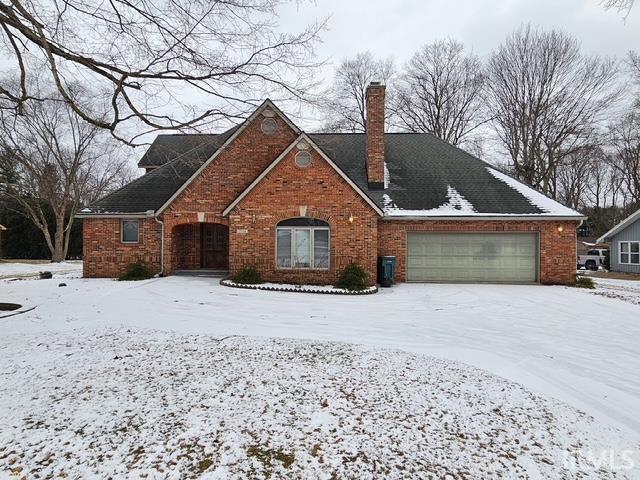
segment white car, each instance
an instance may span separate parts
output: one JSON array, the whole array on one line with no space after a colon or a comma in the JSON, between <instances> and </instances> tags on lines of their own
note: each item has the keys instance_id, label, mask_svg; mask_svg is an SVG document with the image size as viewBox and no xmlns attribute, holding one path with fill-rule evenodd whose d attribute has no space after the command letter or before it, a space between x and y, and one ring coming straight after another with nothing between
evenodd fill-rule
<instances>
[{"instance_id":1,"label":"white car","mask_svg":"<svg viewBox=\"0 0 640 480\"><path fill-rule=\"evenodd\" d=\"M586 255L578 255L577 261L578 269L583 267L589 270L598 270L600 266L604 266L605 258L608 253L608 249L598 248L600 249L592 249L588 251Z\"/></svg>"}]
</instances>

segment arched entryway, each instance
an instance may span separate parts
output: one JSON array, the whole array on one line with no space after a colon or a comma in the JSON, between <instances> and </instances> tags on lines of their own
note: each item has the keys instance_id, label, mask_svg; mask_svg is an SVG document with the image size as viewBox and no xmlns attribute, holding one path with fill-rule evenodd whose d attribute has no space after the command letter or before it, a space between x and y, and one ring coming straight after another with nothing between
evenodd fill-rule
<instances>
[{"instance_id":1,"label":"arched entryway","mask_svg":"<svg viewBox=\"0 0 640 480\"><path fill-rule=\"evenodd\" d=\"M219 270L228 270L229 264L229 233L228 226L216 223L192 223L175 226L173 230L173 263L177 270L194 270L198 269Z\"/></svg>"}]
</instances>

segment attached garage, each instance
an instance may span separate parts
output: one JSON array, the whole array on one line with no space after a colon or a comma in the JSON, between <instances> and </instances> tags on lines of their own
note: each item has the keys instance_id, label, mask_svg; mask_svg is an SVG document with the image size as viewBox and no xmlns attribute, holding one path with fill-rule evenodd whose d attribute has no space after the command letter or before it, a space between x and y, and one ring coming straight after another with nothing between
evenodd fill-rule
<instances>
[{"instance_id":1,"label":"attached garage","mask_svg":"<svg viewBox=\"0 0 640 480\"><path fill-rule=\"evenodd\" d=\"M407 280L415 282L451 282L524 283L532 283L538 281L538 235L534 233L449 233L409 232L407 240L408 244L407 259Z\"/></svg>"}]
</instances>

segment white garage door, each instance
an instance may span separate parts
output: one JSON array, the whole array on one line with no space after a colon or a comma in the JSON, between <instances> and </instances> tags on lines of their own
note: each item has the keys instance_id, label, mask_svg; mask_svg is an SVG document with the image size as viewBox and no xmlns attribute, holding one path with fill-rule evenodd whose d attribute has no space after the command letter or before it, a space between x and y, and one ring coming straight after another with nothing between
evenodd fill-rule
<instances>
[{"instance_id":1,"label":"white garage door","mask_svg":"<svg viewBox=\"0 0 640 480\"><path fill-rule=\"evenodd\" d=\"M537 278L538 252L537 234L501 233L433 233L411 232L408 235L408 262L407 277L408 281L442 282L481 282L524 283L535 282Z\"/></svg>"}]
</instances>

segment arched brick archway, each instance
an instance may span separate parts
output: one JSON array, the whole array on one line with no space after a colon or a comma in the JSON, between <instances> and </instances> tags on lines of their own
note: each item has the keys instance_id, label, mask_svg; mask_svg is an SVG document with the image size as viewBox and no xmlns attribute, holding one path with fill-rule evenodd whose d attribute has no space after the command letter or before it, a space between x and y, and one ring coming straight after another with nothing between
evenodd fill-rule
<instances>
[{"instance_id":1,"label":"arched brick archway","mask_svg":"<svg viewBox=\"0 0 640 480\"><path fill-rule=\"evenodd\" d=\"M174 270L191 270L200 269L227 270L229 266L229 229L227 225L216 223L202 223L182 223L173 227L171 234L171 245L172 265Z\"/></svg>"}]
</instances>

